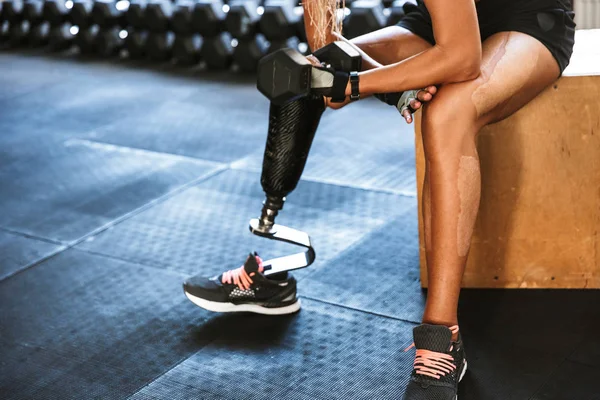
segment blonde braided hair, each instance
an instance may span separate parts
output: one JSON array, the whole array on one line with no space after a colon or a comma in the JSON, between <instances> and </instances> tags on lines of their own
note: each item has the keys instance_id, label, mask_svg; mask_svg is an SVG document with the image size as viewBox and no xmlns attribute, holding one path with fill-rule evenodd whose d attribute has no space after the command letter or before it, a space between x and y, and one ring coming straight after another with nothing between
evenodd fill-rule
<instances>
[{"instance_id":1,"label":"blonde braided hair","mask_svg":"<svg viewBox=\"0 0 600 400\"><path fill-rule=\"evenodd\" d=\"M345 0L303 0L304 9L308 11L311 26L314 26L314 41L316 49L325 46L328 42L328 38L331 32L334 32L342 35L343 11L345 7Z\"/></svg>"}]
</instances>

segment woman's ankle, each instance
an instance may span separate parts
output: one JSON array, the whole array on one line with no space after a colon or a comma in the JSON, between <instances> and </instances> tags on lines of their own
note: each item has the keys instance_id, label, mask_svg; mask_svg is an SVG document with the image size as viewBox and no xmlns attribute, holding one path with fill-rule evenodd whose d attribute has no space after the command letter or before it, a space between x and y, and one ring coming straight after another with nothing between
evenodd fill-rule
<instances>
[{"instance_id":1,"label":"woman's ankle","mask_svg":"<svg viewBox=\"0 0 600 400\"><path fill-rule=\"evenodd\" d=\"M454 326L458 326L458 323L457 318L446 318L448 319L431 317L425 315L422 320L423 325L424 324L437 325L445 326L449 328ZM458 340L458 331L456 331L452 336L452 340L454 341Z\"/></svg>"}]
</instances>

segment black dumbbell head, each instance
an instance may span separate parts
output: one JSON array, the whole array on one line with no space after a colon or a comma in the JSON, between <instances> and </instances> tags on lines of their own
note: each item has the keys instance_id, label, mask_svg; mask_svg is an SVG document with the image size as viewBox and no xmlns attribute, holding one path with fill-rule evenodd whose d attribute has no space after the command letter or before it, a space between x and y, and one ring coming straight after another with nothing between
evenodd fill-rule
<instances>
[{"instance_id":1,"label":"black dumbbell head","mask_svg":"<svg viewBox=\"0 0 600 400\"><path fill-rule=\"evenodd\" d=\"M10 0L8 1L4 1L2 5L2 20L7 21L11 23L21 21L23 18L23 10L24 4L22 0Z\"/></svg>"},{"instance_id":2,"label":"black dumbbell head","mask_svg":"<svg viewBox=\"0 0 600 400\"><path fill-rule=\"evenodd\" d=\"M288 48L300 51L299 49L300 45L300 40L296 37L292 37L284 40L275 40L271 41L267 52L272 53L278 50Z\"/></svg>"},{"instance_id":3,"label":"black dumbbell head","mask_svg":"<svg viewBox=\"0 0 600 400\"><path fill-rule=\"evenodd\" d=\"M110 57L119 54L120 50L123 48L125 35L126 31L123 30L119 27L111 27L113 28L101 29L96 37L95 45L96 51L100 56L105 57Z\"/></svg>"},{"instance_id":4,"label":"black dumbbell head","mask_svg":"<svg viewBox=\"0 0 600 400\"><path fill-rule=\"evenodd\" d=\"M8 39L9 25L8 21L4 21L0 20L0 44L1 44L5 43Z\"/></svg>"},{"instance_id":5,"label":"black dumbbell head","mask_svg":"<svg viewBox=\"0 0 600 400\"><path fill-rule=\"evenodd\" d=\"M145 9L147 4L147 0L132 0L126 13L126 20L128 25L138 30L147 29L147 25L145 19Z\"/></svg>"},{"instance_id":6,"label":"black dumbbell head","mask_svg":"<svg viewBox=\"0 0 600 400\"><path fill-rule=\"evenodd\" d=\"M170 29L170 22L173 11L173 5L170 0L149 0L146 6L144 16L148 29L154 32L165 32Z\"/></svg>"},{"instance_id":7,"label":"black dumbbell head","mask_svg":"<svg viewBox=\"0 0 600 400\"><path fill-rule=\"evenodd\" d=\"M396 25L398 23L405 17L406 13L406 5L410 3L405 0L395 0L388 9L388 13L389 13L387 21L387 25L390 26Z\"/></svg>"},{"instance_id":8,"label":"black dumbbell head","mask_svg":"<svg viewBox=\"0 0 600 400\"><path fill-rule=\"evenodd\" d=\"M282 49L264 57L259 61L257 75L257 87L259 91L275 104L279 105L310 93L310 81L312 65L302 54L295 50L291 49Z\"/></svg>"},{"instance_id":9,"label":"black dumbbell head","mask_svg":"<svg viewBox=\"0 0 600 400\"><path fill-rule=\"evenodd\" d=\"M60 51L68 49L72 46L75 35L73 34L72 25L68 23L65 23L60 25L51 27L49 35L49 49L56 51Z\"/></svg>"},{"instance_id":10,"label":"black dumbbell head","mask_svg":"<svg viewBox=\"0 0 600 400\"><path fill-rule=\"evenodd\" d=\"M336 70L348 72L356 71L360 71L362 59L360 53L355 48L343 41L336 41L314 52L314 56L320 61L328 64Z\"/></svg>"},{"instance_id":11,"label":"black dumbbell head","mask_svg":"<svg viewBox=\"0 0 600 400\"><path fill-rule=\"evenodd\" d=\"M267 52L269 45L269 43L262 34L259 34L254 37L240 40L234 48L233 57L234 62L242 72L254 72L257 68L258 62Z\"/></svg>"},{"instance_id":12,"label":"black dumbbell head","mask_svg":"<svg viewBox=\"0 0 600 400\"><path fill-rule=\"evenodd\" d=\"M148 31L129 31L124 43L125 48L127 51L129 58L134 59L140 59L145 57L146 53L146 44L148 36Z\"/></svg>"},{"instance_id":13,"label":"black dumbbell head","mask_svg":"<svg viewBox=\"0 0 600 400\"><path fill-rule=\"evenodd\" d=\"M258 22L260 17L257 11L258 3L251 0L236 0L230 4L230 9L226 16L225 21L227 31L237 38L242 38L252 36L257 32Z\"/></svg>"},{"instance_id":14,"label":"black dumbbell head","mask_svg":"<svg viewBox=\"0 0 600 400\"><path fill-rule=\"evenodd\" d=\"M346 31L349 38L353 38L361 35L366 34L385 27L387 23L387 18L385 15L383 5L380 0L355 0L350 6L350 10L351 12L347 20L346 26L347 30Z\"/></svg>"},{"instance_id":15,"label":"black dumbbell head","mask_svg":"<svg viewBox=\"0 0 600 400\"><path fill-rule=\"evenodd\" d=\"M57 26L61 25L67 21L68 11L65 4L65 0L45 0L43 8L43 16L44 20L48 21L52 26Z\"/></svg>"},{"instance_id":16,"label":"black dumbbell head","mask_svg":"<svg viewBox=\"0 0 600 400\"><path fill-rule=\"evenodd\" d=\"M47 45L49 40L50 26L49 22L43 22L32 26L30 30L29 37L29 44L33 47L41 47Z\"/></svg>"},{"instance_id":17,"label":"black dumbbell head","mask_svg":"<svg viewBox=\"0 0 600 400\"><path fill-rule=\"evenodd\" d=\"M298 21L295 25L296 29L296 31L295 35L299 38L301 42L307 42L307 38L304 21L304 15L302 11L302 7L300 7L301 13L300 17Z\"/></svg>"},{"instance_id":18,"label":"black dumbbell head","mask_svg":"<svg viewBox=\"0 0 600 400\"><path fill-rule=\"evenodd\" d=\"M300 14L296 13L296 0L267 0L264 5L264 12L260 19L259 25L261 33L269 40L283 40L295 35L297 28L297 24L300 19Z\"/></svg>"},{"instance_id":19,"label":"black dumbbell head","mask_svg":"<svg viewBox=\"0 0 600 400\"><path fill-rule=\"evenodd\" d=\"M100 29L98 25L92 25L87 27L81 28L79 30L75 36L74 41L75 45L79 50L80 54L91 55L96 53L96 39L99 33Z\"/></svg>"},{"instance_id":20,"label":"black dumbbell head","mask_svg":"<svg viewBox=\"0 0 600 400\"><path fill-rule=\"evenodd\" d=\"M33 25L40 24L43 20L43 4L44 4L42 0L28 0L24 3L23 10L23 18L28 21Z\"/></svg>"},{"instance_id":21,"label":"black dumbbell head","mask_svg":"<svg viewBox=\"0 0 600 400\"><path fill-rule=\"evenodd\" d=\"M91 17L94 24L96 24L102 28L106 28L123 25L125 18L125 14L129 5L128 1L102 0L95 0L91 12Z\"/></svg>"},{"instance_id":22,"label":"black dumbbell head","mask_svg":"<svg viewBox=\"0 0 600 400\"><path fill-rule=\"evenodd\" d=\"M151 32L148 36L146 44L146 53L149 59L155 61L162 62L167 61L172 58L172 52L175 36L172 32Z\"/></svg>"},{"instance_id":23,"label":"black dumbbell head","mask_svg":"<svg viewBox=\"0 0 600 400\"><path fill-rule=\"evenodd\" d=\"M201 57L209 69L221 70L231 68L233 51L232 42L232 37L228 32L224 32L216 36L209 38L205 38L201 51Z\"/></svg>"},{"instance_id":24,"label":"black dumbbell head","mask_svg":"<svg viewBox=\"0 0 600 400\"><path fill-rule=\"evenodd\" d=\"M11 47L19 47L25 45L27 42L28 35L30 30L30 25L28 21L20 21L18 22L14 22L10 24L9 33L9 43Z\"/></svg>"},{"instance_id":25,"label":"black dumbbell head","mask_svg":"<svg viewBox=\"0 0 600 400\"><path fill-rule=\"evenodd\" d=\"M192 16L192 24L197 31L204 37L212 37L217 35L225 29L225 25L224 23L226 14L223 9L224 3L220 0L198 0L195 5Z\"/></svg>"},{"instance_id":26,"label":"black dumbbell head","mask_svg":"<svg viewBox=\"0 0 600 400\"><path fill-rule=\"evenodd\" d=\"M173 46L173 57L178 64L185 65L194 65L199 63L201 59L200 54L203 41L201 36L197 34L183 36L181 35L176 36Z\"/></svg>"},{"instance_id":27,"label":"black dumbbell head","mask_svg":"<svg viewBox=\"0 0 600 400\"><path fill-rule=\"evenodd\" d=\"M90 26L92 24L91 15L93 4L93 0L73 0L73 6L70 11L69 16L71 22L78 27L83 28Z\"/></svg>"},{"instance_id":28,"label":"black dumbbell head","mask_svg":"<svg viewBox=\"0 0 600 400\"><path fill-rule=\"evenodd\" d=\"M195 32L195 28L192 24L192 17L195 4L193 0L178 0L175 4L172 19L172 27L173 31L179 34L190 34Z\"/></svg>"}]
</instances>

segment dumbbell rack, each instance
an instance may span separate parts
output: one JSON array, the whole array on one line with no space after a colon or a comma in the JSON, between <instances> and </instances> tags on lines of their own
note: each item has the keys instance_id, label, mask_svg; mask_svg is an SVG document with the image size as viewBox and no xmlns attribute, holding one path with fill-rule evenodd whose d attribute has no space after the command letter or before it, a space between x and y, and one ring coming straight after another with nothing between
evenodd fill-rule
<instances>
[{"instance_id":1,"label":"dumbbell rack","mask_svg":"<svg viewBox=\"0 0 600 400\"><path fill-rule=\"evenodd\" d=\"M0 3L0 48L9 49L36 47L54 51L64 50L75 46L81 54L103 58L119 55L134 59L158 63L171 62L187 66L203 65L210 70L235 70L243 72L255 72L259 58L281 48L294 48L304 53L308 50L304 29L302 8L296 0L30 0L6 0ZM345 35L350 37L396 23L404 14L406 6L415 0L355 0L346 2Z\"/></svg>"}]
</instances>

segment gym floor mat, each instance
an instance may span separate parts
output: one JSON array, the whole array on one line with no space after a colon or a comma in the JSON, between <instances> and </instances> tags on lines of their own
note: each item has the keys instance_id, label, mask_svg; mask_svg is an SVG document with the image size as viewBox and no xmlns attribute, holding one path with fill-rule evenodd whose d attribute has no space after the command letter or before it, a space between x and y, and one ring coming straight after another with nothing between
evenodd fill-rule
<instances>
[{"instance_id":1,"label":"gym floor mat","mask_svg":"<svg viewBox=\"0 0 600 400\"><path fill-rule=\"evenodd\" d=\"M324 115L303 179L289 198L277 222L309 232L318 254L314 266L297 272L302 310L297 314L276 318L257 315L219 315L198 308L184 297L180 283L190 274L213 274L239 266L249 251L257 249L266 258L289 253L292 247L253 236L248 230L248 219L258 216L264 196L259 183L261 159L266 134L267 106L251 81L231 74L185 73L169 66L151 67L119 61L83 61L69 54L50 56L30 51L0 55L0 399L226 399L326 399L400 399L413 361L413 351L404 352L423 310L425 294L419 284L415 177L412 127L405 125L392 108L370 100ZM459 390L459 400L599 400L600 356L600 291L548 290L464 290L458 310L470 368Z\"/></svg>"},{"instance_id":2,"label":"gym floor mat","mask_svg":"<svg viewBox=\"0 0 600 400\"><path fill-rule=\"evenodd\" d=\"M13 274L32 263L58 250L62 247L60 244L7 232L0 230L0 281Z\"/></svg>"},{"instance_id":3,"label":"gym floor mat","mask_svg":"<svg viewBox=\"0 0 600 400\"><path fill-rule=\"evenodd\" d=\"M277 243L252 235L248 229L249 218L259 216L264 195L258 184L259 174L236 170L228 170L201 182L195 186L123 222L110 231L81 244L81 248L133 261L184 272L190 275L201 273L212 275L229 268L236 268L242 263L249 252L256 251L265 258L277 257L299 249L286 243ZM385 223L386 219L403 212L415 199L392 194L367 191L313 182L301 182L297 191L290 196L278 220L279 223L309 232L318 255L317 262L307 269L298 271L297 275L301 277L316 271L322 264L353 244L358 242L374 228Z\"/></svg>"}]
</instances>

